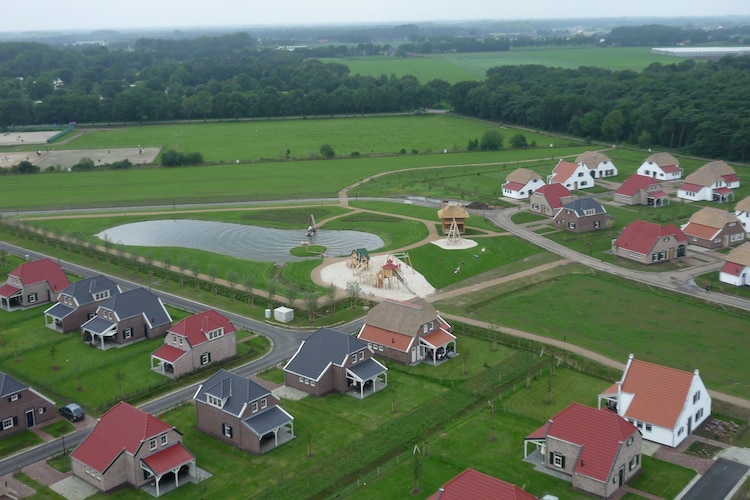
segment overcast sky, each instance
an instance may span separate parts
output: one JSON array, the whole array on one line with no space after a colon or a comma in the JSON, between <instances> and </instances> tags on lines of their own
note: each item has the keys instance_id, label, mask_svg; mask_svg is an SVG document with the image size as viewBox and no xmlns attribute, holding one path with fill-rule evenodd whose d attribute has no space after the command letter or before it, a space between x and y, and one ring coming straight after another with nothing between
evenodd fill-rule
<instances>
[{"instance_id":1,"label":"overcast sky","mask_svg":"<svg viewBox=\"0 0 750 500\"><path fill-rule=\"evenodd\" d=\"M668 17L750 15L750 0L685 0L681 1L627 0L622 1L568 0L531 0L521 1L499 0L454 0L450 2L430 0L258 0L208 0L203 2L166 0L4 0L0 16L0 32L84 29L110 29L167 27L340 24L388 22L393 23L427 21L489 19L524 19L590 17L642 17L647 16Z\"/></svg>"}]
</instances>

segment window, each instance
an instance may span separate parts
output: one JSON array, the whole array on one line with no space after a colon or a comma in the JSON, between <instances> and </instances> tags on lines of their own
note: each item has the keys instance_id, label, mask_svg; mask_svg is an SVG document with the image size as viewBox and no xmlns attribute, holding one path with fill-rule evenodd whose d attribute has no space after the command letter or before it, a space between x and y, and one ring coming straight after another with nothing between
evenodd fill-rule
<instances>
[{"instance_id":1,"label":"window","mask_svg":"<svg viewBox=\"0 0 750 500\"><path fill-rule=\"evenodd\" d=\"M263 398L261 401L261 409L265 409L267 406L267 398Z\"/></svg>"},{"instance_id":2,"label":"window","mask_svg":"<svg viewBox=\"0 0 750 500\"><path fill-rule=\"evenodd\" d=\"M700 391L696 391L696 392L693 397L693 404L700 400Z\"/></svg>"},{"instance_id":3,"label":"window","mask_svg":"<svg viewBox=\"0 0 750 500\"><path fill-rule=\"evenodd\" d=\"M215 396L208 394L207 395L207 400L208 404L220 408L224 407L221 399Z\"/></svg>"},{"instance_id":4,"label":"window","mask_svg":"<svg viewBox=\"0 0 750 500\"><path fill-rule=\"evenodd\" d=\"M28 302L31 303L36 302L37 300L37 293L35 292L28 295Z\"/></svg>"},{"instance_id":5,"label":"window","mask_svg":"<svg viewBox=\"0 0 750 500\"><path fill-rule=\"evenodd\" d=\"M678 434L676 435L680 436L684 431L684 427L680 427L679 431L678 429Z\"/></svg>"},{"instance_id":6,"label":"window","mask_svg":"<svg viewBox=\"0 0 750 500\"><path fill-rule=\"evenodd\" d=\"M38 408L38 413L41 414L47 413L46 412L46 406L45 406Z\"/></svg>"},{"instance_id":7,"label":"window","mask_svg":"<svg viewBox=\"0 0 750 500\"><path fill-rule=\"evenodd\" d=\"M310 385L311 387L315 387L316 384L314 380L310 380Z\"/></svg>"},{"instance_id":8,"label":"window","mask_svg":"<svg viewBox=\"0 0 750 500\"><path fill-rule=\"evenodd\" d=\"M430 321L429 324L429 329L430 331L434 330L434 321Z\"/></svg>"},{"instance_id":9,"label":"window","mask_svg":"<svg viewBox=\"0 0 750 500\"><path fill-rule=\"evenodd\" d=\"M379 344L378 349L381 353L384 349L385 348L381 345L380 346Z\"/></svg>"},{"instance_id":10,"label":"window","mask_svg":"<svg viewBox=\"0 0 750 500\"><path fill-rule=\"evenodd\" d=\"M9 401L12 402L13 402L17 401L20 397L21 396L17 393L15 394L14 394L9 397Z\"/></svg>"},{"instance_id":11,"label":"window","mask_svg":"<svg viewBox=\"0 0 750 500\"><path fill-rule=\"evenodd\" d=\"M175 344L177 343L177 336L178 335L174 334L172 336L172 343Z\"/></svg>"},{"instance_id":12,"label":"window","mask_svg":"<svg viewBox=\"0 0 750 500\"><path fill-rule=\"evenodd\" d=\"M2 429L4 430L13 427L14 423L13 418L11 417L9 418L7 418L2 421Z\"/></svg>"},{"instance_id":13,"label":"window","mask_svg":"<svg viewBox=\"0 0 750 500\"><path fill-rule=\"evenodd\" d=\"M162 445L166 445L168 442L168 438L167 434L162 434L160 437L160 444Z\"/></svg>"},{"instance_id":14,"label":"window","mask_svg":"<svg viewBox=\"0 0 750 500\"><path fill-rule=\"evenodd\" d=\"M359 359L361 362L364 358L364 351L361 351L359 354Z\"/></svg>"},{"instance_id":15,"label":"window","mask_svg":"<svg viewBox=\"0 0 750 500\"><path fill-rule=\"evenodd\" d=\"M647 432L651 432L652 430L652 425L647 423L646 425L645 423L645 429Z\"/></svg>"},{"instance_id":16,"label":"window","mask_svg":"<svg viewBox=\"0 0 750 500\"><path fill-rule=\"evenodd\" d=\"M368 348L373 349L373 347L372 343L367 342L369 343L367 343Z\"/></svg>"},{"instance_id":17,"label":"window","mask_svg":"<svg viewBox=\"0 0 750 500\"><path fill-rule=\"evenodd\" d=\"M424 334L428 333L428 324L424 324L423 327L423 332Z\"/></svg>"},{"instance_id":18,"label":"window","mask_svg":"<svg viewBox=\"0 0 750 500\"><path fill-rule=\"evenodd\" d=\"M211 359L211 355L209 351L200 355L200 365L204 365L210 363Z\"/></svg>"},{"instance_id":19,"label":"window","mask_svg":"<svg viewBox=\"0 0 750 500\"><path fill-rule=\"evenodd\" d=\"M300 383L304 383L304 379L301 375L300 377L299 375L298 380Z\"/></svg>"},{"instance_id":20,"label":"window","mask_svg":"<svg viewBox=\"0 0 750 500\"><path fill-rule=\"evenodd\" d=\"M572 222L571 222L567 224L570 229L575 229L576 227L576 223Z\"/></svg>"},{"instance_id":21,"label":"window","mask_svg":"<svg viewBox=\"0 0 750 500\"><path fill-rule=\"evenodd\" d=\"M584 211L584 215L590 216L591 215L595 215L596 211L595 209L585 209Z\"/></svg>"},{"instance_id":22,"label":"window","mask_svg":"<svg viewBox=\"0 0 750 500\"><path fill-rule=\"evenodd\" d=\"M151 439L149 442L149 444L150 450L154 450L157 448L157 444L156 439Z\"/></svg>"},{"instance_id":23,"label":"window","mask_svg":"<svg viewBox=\"0 0 750 500\"><path fill-rule=\"evenodd\" d=\"M584 173L582 172L578 172L577 176L579 177L583 177L584 175Z\"/></svg>"},{"instance_id":24,"label":"window","mask_svg":"<svg viewBox=\"0 0 750 500\"><path fill-rule=\"evenodd\" d=\"M357 355L356 353L351 356L351 360L352 364L356 363L357 361Z\"/></svg>"},{"instance_id":25,"label":"window","mask_svg":"<svg viewBox=\"0 0 750 500\"><path fill-rule=\"evenodd\" d=\"M564 468L565 466L565 457L559 453L555 452L550 452L550 463L554 466L560 468Z\"/></svg>"},{"instance_id":26,"label":"window","mask_svg":"<svg viewBox=\"0 0 750 500\"><path fill-rule=\"evenodd\" d=\"M226 424L222 424L222 434L228 438L232 438L233 434L232 427Z\"/></svg>"},{"instance_id":27,"label":"window","mask_svg":"<svg viewBox=\"0 0 750 500\"><path fill-rule=\"evenodd\" d=\"M123 331L123 337L126 339L128 339L132 337L132 328L128 328L124 330Z\"/></svg>"},{"instance_id":28,"label":"window","mask_svg":"<svg viewBox=\"0 0 750 500\"><path fill-rule=\"evenodd\" d=\"M634 455L629 462L629 470L632 471L638 465L639 461L639 455Z\"/></svg>"},{"instance_id":29,"label":"window","mask_svg":"<svg viewBox=\"0 0 750 500\"><path fill-rule=\"evenodd\" d=\"M601 222L600 220L596 220L593 227L596 229L596 228L600 228L601 224Z\"/></svg>"},{"instance_id":30,"label":"window","mask_svg":"<svg viewBox=\"0 0 750 500\"><path fill-rule=\"evenodd\" d=\"M579 184L580 187L586 186L587 185L587 181L581 181Z\"/></svg>"},{"instance_id":31,"label":"window","mask_svg":"<svg viewBox=\"0 0 750 500\"><path fill-rule=\"evenodd\" d=\"M637 422L637 428L639 429L643 429L643 423L641 422Z\"/></svg>"},{"instance_id":32,"label":"window","mask_svg":"<svg viewBox=\"0 0 750 500\"><path fill-rule=\"evenodd\" d=\"M252 412L254 413L258 411L258 403L257 401L252 403ZM307 380L306 383L308 383Z\"/></svg>"},{"instance_id":33,"label":"window","mask_svg":"<svg viewBox=\"0 0 750 500\"><path fill-rule=\"evenodd\" d=\"M627 441L627 446L633 445L632 444L634 441L634 439L631 435L630 439L629 437Z\"/></svg>"},{"instance_id":34,"label":"window","mask_svg":"<svg viewBox=\"0 0 750 500\"><path fill-rule=\"evenodd\" d=\"M702 407L701 409L698 410L695 415L695 421L698 422L702 417L704 412Z\"/></svg>"},{"instance_id":35,"label":"window","mask_svg":"<svg viewBox=\"0 0 750 500\"><path fill-rule=\"evenodd\" d=\"M212 331L208 332L208 339L211 340L222 337L224 334L223 327L218 328Z\"/></svg>"},{"instance_id":36,"label":"window","mask_svg":"<svg viewBox=\"0 0 750 500\"><path fill-rule=\"evenodd\" d=\"M181 347L183 344L183 338L181 337L179 337L178 342Z\"/></svg>"}]
</instances>

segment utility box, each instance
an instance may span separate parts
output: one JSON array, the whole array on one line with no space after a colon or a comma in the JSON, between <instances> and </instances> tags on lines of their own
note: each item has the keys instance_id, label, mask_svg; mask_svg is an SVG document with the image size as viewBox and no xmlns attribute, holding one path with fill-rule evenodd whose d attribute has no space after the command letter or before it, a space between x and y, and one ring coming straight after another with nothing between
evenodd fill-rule
<instances>
[{"instance_id":1,"label":"utility box","mask_svg":"<svg viewBox=\"0 0 750 500\"><path fill-rule=\"evenodd\" d=\"M274 309L274 319L283 323L287 323L293 320L294 316L294 310L290 308L284 307L286 306L282 306Z\"/></svg>"}]
</instances>

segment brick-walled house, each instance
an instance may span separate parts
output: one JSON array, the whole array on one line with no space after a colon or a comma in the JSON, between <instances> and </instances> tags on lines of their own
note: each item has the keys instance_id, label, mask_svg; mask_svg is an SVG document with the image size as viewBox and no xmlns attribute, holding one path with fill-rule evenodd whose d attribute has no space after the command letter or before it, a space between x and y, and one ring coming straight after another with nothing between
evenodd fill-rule
<instances>
[{"instance_id":1,"label":"brick-walled house","mask_svg":"<svg viewBox=\"0 0 750 500\"><path fill-rule=\"evenodd\" d=\"M603 178L617 176L618 171L611 159L602 153L598 152L587 151L577 156L575 162L586 167L594 179L599 178Z\"/></svg>"},{"instance_id":2,"label":"brick-walled house","mask_svg":"<svg viewBox=\"0 0 750 500\"><path fill-rule=\"evenodd\" d=\"M637 169L637 174L664 181L669 180L676 180L682 178L682 169L679 165L679 163L675 157L668 153L660 152L649 156Z\"/></svg>"},{"instance_id":3,"label":"brick-walled house","mask_svg":"<svg viewBox=\"0 0 750 500\"><path fill-rule=\"evenodd\" d=\"M593 198L580 198L564 205L553 217L554 226L567 232L580 233L605 229L610 225L610 221L614 219L606 213L606 208Z\"/></svg>"},{"instance_id":4,"label":"brick-walled house","mask_svg":"<svg viewBox=\"0 0 750 500\"><path fill-rule=\"evenodd\" d=\"M0 372L0 439L51 420L56 417L55 408L55 402L49 399L33 389L4 373Z\"/></svg>"},{"instance_id":5,"label":"brick-walled house","mask_svg":"<svg viewBox=\"0 0 750 500\"><path fill-rule=\"evenodd\" d=\"M609 410L626 419L638 428L644 439L675 448L711 415L712 400L697 370L690 372L638 360L631 354L621 379L597 397L600 408L603 402Z\"/></svg>"},{"instance_id":6,"label":"brick-walled house","mask_svg":"<svg viewBox=\"0 0 750 500\"><path fill-rule=\"evenodd\" d=\"M683 232L675 225L663 225L641 220L635 220L626 226L616 240L613 241L612 248L613 255L629 259L644 264L672 261L687 255L687 239Z\"/></svg>"},{"instance_id":7,"label":"brick-walled house","mask_svg":"<svg viewBox=\"0 0 750 500\"><path fill-rule=\"evenodd\" d=\"M570 476L573 488L608 499L639 474L641 470L641 455L642 441L641 434L635 426L612 412L593 408L576 403L572 403L527 437L524 441L524 459L529 455L527 445L533 444L541 453L546 468Z\"/></svg>"},{"instance_id":8,"label":"brick-walled house","mask_svg":"<svg viewBox=\"0 0 750 500\"><path fill-rule=\"evenodd\" d=\"M549 217L553 217L564 205L573 201L573 197L569 190L562 184L546 184L535 191L530 197L529 201L530 211L542 215Z\"/></svg>"},{"instance_id":9,"label":"brick-walled house","mask_svg":"<svg viewBox=\"0 0 750 500\"><path fill-rule=\"evenodd\" d=\"M91 319L96 313L98 306L111 297L122 292L119 286L107 277L100 275L72 283L59 294L56 304L45 310L45 325L64 334L80 328L82 324Z\"/></svg>"},{"instance_id":10,"label":"brick-walled house","mask_svg":"<svg viewBox=\"0 0 750 500\"><path fill-rule=\"evenodd\" d=\"M681 228L688 240L689 244L711 249L728 247L744 243L746 234L745 229L738 218L728 211L713 207L705 207L691 216L688 223Z\"/></svg>"},{"instance_id":11,"label":"brick-walled house","mask_svg":"<svg viewBox=\"0 0 750 500\"><path fill-rule=\"evenodd\" d=\"M379 357L405 364L416 364L424 361L432 363L436 363L457 353L456 338L451 332L452 326L441 318L433 306L421 298L415 298L405 302L388 299L380 303L370 310L360 331L358 337Z\"/></svg>"},{"instance_id":12,"label":"brick-walled house","mask_svg":"<svg viewBox=\"0 0 750 500\"><path fill-rule=\"evenodd\" d=\"M70 282L61 267L51 260L46 258L20 264L8 274L5 284L0 287L0 309L10 310L14 308L28 307L56 301L59 293L69 286Z\"/></svg>"},{"instance_id":13,"label":"brick-walled house","mask_svg":"<svg viewBox=\"0 0 750 500\"><path fill-rule=\"evenodd\" d=\"M236 355L236 332L231 320L214 310L209 310L184 319L169 328L165 336L163 345L151 354L151 369L170 377L180 377L195 370L232 357Z\"/></svg>"},{"instance_id":14,"label":"brick-walled house","mask_svg":"<svg viewBox=\"0 0 750 500\"><path fill-rule=\"evenodd\" d=\"M198 430L221 440L226 443L257 455L267 452L294 438L293 417L278 405L279 401L271 392L253 381L222 369L200 385L194 397Z\"/></svg>"},{"instance_id":15,"label":"brick-walled house","mask_svg":"<svg viewBox=\"0 0 750 500\"><path fill-rule=\"evenodd\" d=\"M158 496L165 485L177 487L195 477L195 457L182 445L182 434L174 427L139 409L121 401L101 416L95 428L71 454L72 474L105 493L125 484L140 488L153 482Z\"/></svg>"},{"instance_id":16,"label":"brick-walled house","mask_svg":"<svg viewBox=\"0 0 750 500\"><path fill-rule=\"evenodd\" d=\"M100 305L99 305L95 316L81 326L83 342L89 342L92 346L106 348L108 343L122 344L131 342L144 338L154 338L163 336L171 325L172 320L160 298L147 289L138 288L115 295Z\"/></svg>"},{"instance_id":17,"label":"brick-walled house","mask_svg":"<svg viewBox=\"0 0 750 500\"><path fill-rule=\"evenodd\" d=\"M647 177L642 175L635 174L628 177L614 193L614 201L627 205L643 205L656 207L669 205L669 196L663 189L662 184L651 177Z\"/></svg>"},{"instance_id":18,"label":"brick-walled house","mask_svg":"<svg viewBox=\"0 0 750 500\"><path fill-rule=\"evenodd\" d=\"M387 386L387 369L373 357L373 350L364 342L353 336L326 328L321 328L306 338L297 351L284 367L285 384L316 396L321 396L331 392L344 393L351 393L361 398L370 395Z\"/></svg>"}]
</instances>

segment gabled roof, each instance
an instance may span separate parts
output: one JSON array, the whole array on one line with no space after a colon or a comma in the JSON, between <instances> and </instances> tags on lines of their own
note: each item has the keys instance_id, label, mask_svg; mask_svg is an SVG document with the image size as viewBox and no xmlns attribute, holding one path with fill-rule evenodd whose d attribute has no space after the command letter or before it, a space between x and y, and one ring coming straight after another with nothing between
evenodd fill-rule
<instances>
[{"instance_id":1,"label":"gabled roof","mask_svg":"<svg viewBox=\"0 0 750 500\"><path fill-rule=\"evenodd\" d=\"M687 400L690 396L689 392L695 373L688 372L631 358L621 381L621 391L635 396L623 416L671 429L675 426Z\"/></svg>"},{"instance_id":2,"label":"gabled roof","mask_svg":"<svg viewBox=\"0 0 750 500\"><path fill-rule=\"evenodd\" d=\"M543 427L526 439L538 439L540 434L546 434L547 438L555 438L582 447L575 463L574 473L590 477L599 481L608 481L614 463L622 444L638 432L637 428L615 413L605 409L600 410L577 403L573 403L552 418L547 425L546 432L542 431Z\"/></svg>"},{"instance_id":3,"label":"gabled roof","mask_svg":"<svg viewBox=\"0 0 750 500\"><path fill-rule=\"evenodd\" d=\"M726 259L727 264L732 263L738 264L742 266L750 266L750 242L746 242L730 251L727 256Z\"/></svg>"},{"instance_id":4,"label":"gabled roof","mask_svg":"<svg viewBox=\"0 0 750 500\"><path fill-rule=\"evenodd\" d=\"M100 417L99 421L89 436L77 447L70 457L103 474L109 466L114 462L121 453L125 452L131 455L135 454L143 442L151 439L174 428L149 414L124 402L120 402Z\"/></svg>"},{"instance_id":5,"label":"gabled roof","mask_svg":"<svg viewBox=\"0 0 750 500\"><path fill-rule=\"evenodd\" d=\"M235 329L231 321L225 316L214 310L209 310L186 318L173 325L168 332L186 337L190 345L194 347L208 341L207 333L218 329L223 328L224 335L234 333Z\"/></svg>"},{"instance_id":6,"label":"gabled roof","mask_svg":"<svg viewBox=\"0 0 750 500\"><path fill-rule=\"evenodd\" d=\"M389 347L402 352L407 352L413 344L415 337L398 333L384 329L365 324L357 337L361 340Z\"/></svg>"},{"instance_id":7,"label":"gabled roof","mask_svg":"<svg viewBox=\"0 0 750 500\"><path fill-rule=\"evenodd\" d=\"M679 164L676 158L670 154L665 152L661 152L650 155L648 158L646 158L645 162L653 163L657 165L664 170L666 166L667 167L678 167Z\"/></svg>"},{"instance_id":8,"label":"gabled roof","mask_svg":"<svg viewBox=\"0 0 750 500\"><path fill-rule=\"evenodd\" d=\"M8 274L11 276L16 276L26 286L46 281L53 292L57 293L69 286L70 282L60 266L51 260L45 258L20 264Z\"/></svg>"},{"instance_id":9,"label":"gabled roof","mask_svg":"<svg viewBox=\"0 0 750 500\"><path fill-rule=\"evenodd\" d=\"M563 205L562 198L571 197L572 195L568 188L562 184L557 183L553 184L547 184L536 190L534 194L538 193L544 196L552 209L560 209Z\"/></svg>"},{"instance_id":10,"label":"gabled roof","mask_svg":"<svg viewBox=\"0 0 750 500\"><path fill-rule=\"evenodd\" d=\"M138 288L115 295L101 304L99 307L113 311L119 320L131 318L142 314L152 328L171 323L171 318L165 308L160 299L150 291L144 288Z\"/></svg>"},{"instance_id":11,"label":"gabled roof","mask_svg":"<svg viewBox=\"0 0 750 500\"><path fill-rule=\"evenodd\" d=\"M260 437L272 431L281 427L294 420L291 415L278 405L274 405L262 411L243 420L243 424L255 434Z\"/></svg>"},{"instance_id":12,"label":"gabled roof","mask_svg":"<svg viewBox=\"0 0 750 500\"><path fill-rule=\"evenodd\" d=\"M469 218L469 214L463 205L459 205L458 203L454 202L447 202L442 208L438 210L438 217L442 219L462 218L463 219Z\"/></svg>"},{"instance_id":13,"label":"gabled roof","mask_svg":"<svg viewBox=\"0 0 750 500\"><path fill-rule=\"evenodd\" d=\"M573 211L580 217L602 214L606 214L605 208L598 201L593 198L580 198L564 205L564 209ZM586 210L595 210L594 214L588 215L584 214Z\"/></svg>"},{"instance_id":14,"label":"gabled roof","mask_svg":"<svg viewBox=\"0 0 750 500\"><path fill-rule=\"evenodd\" d=\"M319 380L330 365L344 366L349 355L367 348L367 344L353 336L325 328L320 328L305 339L295 354L285 366L283 370L314 380Z\"/></svg>"},{"instance_id":15,"label":"gabled roof","mask_svg":"<svg viewBox=\"0 0 750 500\"><path fill-rule=\"evenodd\" d=\"M438 492L429 497L427 500L537 500L537 497L525 491L519 487L475 470L468 468L443 485Z\"/></svg>"},{"instance_id":16,"label":"gabled roof","mask_svg":"<svg viewBox=\"0 0 750 500\"><path fill-rule=\"evenodd\" d=\"M22 293L22 289L16 287L8 284L3 284L5 285L0 286L0 297L11 298Z\"/></svg>"},{"instance_id":17,"label":"gabled roof","mask_svg":"<svg viewBox=\"0 0 750 500\"><path fill-rule=\"evenodd\" d=\"M647 188L653 184L659 184L658 181L648 176L634 174L629 176L615 192L615 194L632 197L642 190L647 190Z\"/></svg>"},{"instance_id":18,"label":"gabled roof","mask_svg":"<svg viewBox=\"0 0 750 500\"><path fill-rule=\"evenodd\" d=\"M738 202L737 203L735 207L735 211L742 212L750 212L750 196L744 198Z\"/></svg>"},{"instance_id":19,"label":"gabled roof","mask_svg":"<svg viewBox=\"0 0 750 500\"><path fill-rule=\"evenodd\" d=\"M431 304L421 298L415 298L405 302L388 299L380 303L369 311L365 321L366 325L376 327L388 331L414 337L419 334L421 326L430 322L438 320L438 313Z\"/></svg>"},{"instance_id":20,"label":"gabled roof","mask_svg":"<svg viewBox=\"0 0 750 500\"><path fill-rule=\"evenodd\" d=\"M552 177L551 175L550 183L562 183L572 177L575 172L579 167L578 163L564 161L560 160L553 170Z\"/></svg>"},{"instance_id":21,"label":"gabled roof","mask_svg":"<svg viewBox=\"0 0 750 500\"><path fill-rule=\"evenodd\" d=\"M10 376L0 371L0 398L12 395L20 391L28 388L28 385L23 384Z\"/></svg>"},{"instance_id":22,"label":"gabled roof","mask_svg":"<svg viewBox=\"0 0 750 500\"><path fill-rule=\"evenodd\" d=\"M109 290L110 296L120 293L119 286L109 278L101 275L100 275L74 282L62 291L60 295L68 295L75 299L79 306L95 302L94 295L105 291Z\"/></svg>"},{"instance_id":23,"label":"gabled roof","mask_svg":"<svg viewBox=\"0 0 750 500\"><path fill-rule=\"evenodd\" d=\"M736 175L736 171L728 164L722 160L712 161L703 165L700 169L710 170L721 176L729 176Z\"/></svg>"},{"instance_id":24,"label":"gabled roof","mask_svg":"<svg viewBox=\"0 0 750 500\"><path fill-rule=\"evenodd\" d=\"M154 475L159 476L176 469L185 464L194 460L194 456L180 443L176 443L142 459L143 463L147 466Z\"/></svg>"},{"instance_id":25,"label":"gabled roof","mask_svg":"<svg viewBox=\"0 0 750 500\"><path fill-rule=\"evenodd\" d=\"M164 344L153 352L152 356L164 361L171 363L176 362L180 358L188 352L168 344Z\"/></svg>"},{"instance_id":26,"label":"gabled roof","mask_svg":"<svg viewBox=\"0 0 750 500\"><path fill-rule=\"evenodd\" d=\"M503 188L512 191L518 191L526 186L525 185L525 184L517 182L515 182L507 181L503 186Z\"/></svg>"},{"instance_id":27,"label":"gabled roof","mask_svg":"<svg viewBox=\"0 0 750 500\"><path fill-rule=\"evenodd\" d=\"M700 210L691 216L687 225L683 230L687 235L690 225L695 224L721 230L728 224L733 222L741 226L741 223L737 217L728 211L713 207L705 207Z\"/></svg>"},{"instance_id":28,"label":"gabled roof","mask_svg":"<svg viewBox=\"0 0 750 500\"><path fill-rule=\"evenodd\" d=\"M615 246L635 252L644 255L648 254L659 239L666 237L674 237L677 242L686 242L687 239L684 233L675 225L663 225L641 220L635 220L625 227L615 242Z\"/></svg>"},{"instance_id":29,"label":"gabled roof","mask_svg":"<svg viewBox=\"0 0 750 500\"><path fill-rule=\"evenodd\" d=\"M587 151L578 155L576 158L576 163L583 164L589 169L595 169L602 163L611 162L611 159L602 153L598 152Z\"/></svg>"},{"instance_id":30,"label":"gabled roof","mask_svg":"<svg viewBox=\"0 0 750 500\"><path fill-rule=\"evenodd\" d=\"M207 394L226 401L220 410L237 417L242 415L247 404L265 397L269 396L271 392L258 384L248 379L221 369L201 385L194 396L195 400L208 404Z\"/></svg>"},{"instance_id":31,"label":"gabled roof","mask_svg":"<svg viewBox=\"0 0 750 500\"><path fill-rule=\"evenodd\" d=\"M511 183L517 183L522 185L526 185L530 181L536 179L541 180L541 176L537 173L532 170L525 168L519 168L509 173L506 178L506 182Z\"/></svg>"},{"instance_id":32,"label":"gabled roof","mask_svg":"<svg viewBox=\"0 0 750 500\"><path fill-rule=\"evenodd\" d=\"M684 182L684 183L680 185L679 190L696 193L700 191L702 191L700 190L706 187L706 186L696 183Z\"/></svg>"},{"instance_id":33,"label":"gabled roof","mask_svg":"<svg viewBox=\"0 0 750 500\"><path fill-rule=\"evenodd\" d=\"M718 173L705 166L703 166L685 178L685 184L691 184L706 187L710 187L717 183L721 183L724 182L724 178ZM684 189L682 186L680 189Z\"/></svg>"}]
</instances>

